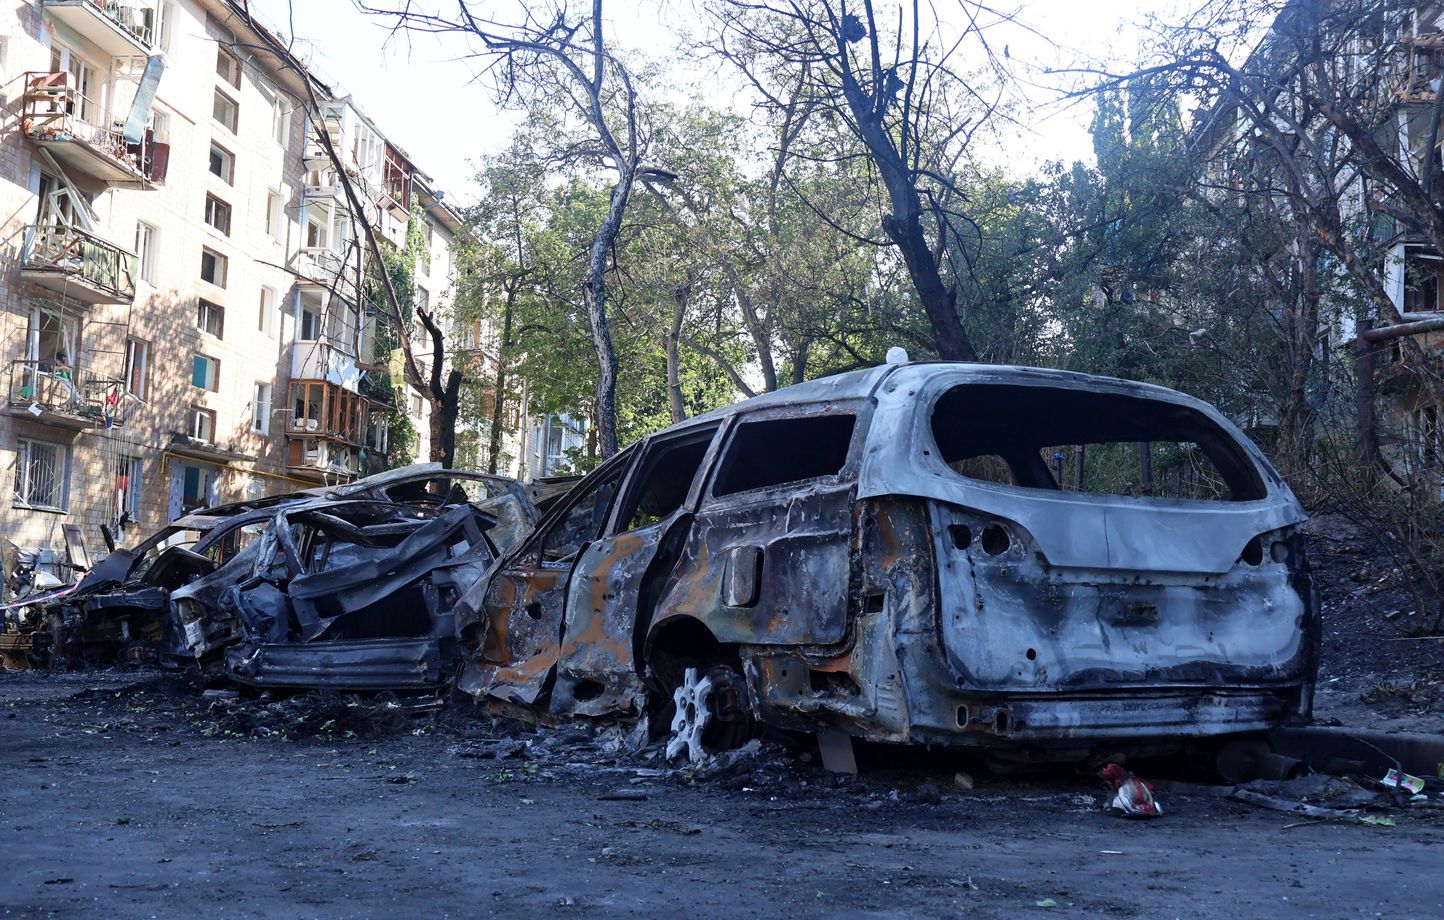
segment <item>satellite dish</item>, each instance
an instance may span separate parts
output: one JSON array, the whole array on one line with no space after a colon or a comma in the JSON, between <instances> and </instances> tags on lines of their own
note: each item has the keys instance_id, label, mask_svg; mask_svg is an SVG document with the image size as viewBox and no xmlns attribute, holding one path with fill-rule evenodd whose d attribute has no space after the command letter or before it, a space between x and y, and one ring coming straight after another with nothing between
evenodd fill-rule
<instances>
[{"instance_id":1,"label":"satellite dish","mask_svg":"<svg viewBox=\"0 0 1444 920\"><path fill-rule=\"evenodd\" d=\"M887 351L885 360L887 364L903 364L909 362L909 356L906 350L900 346L893 346Z\"/></svg>"}]
</instances>

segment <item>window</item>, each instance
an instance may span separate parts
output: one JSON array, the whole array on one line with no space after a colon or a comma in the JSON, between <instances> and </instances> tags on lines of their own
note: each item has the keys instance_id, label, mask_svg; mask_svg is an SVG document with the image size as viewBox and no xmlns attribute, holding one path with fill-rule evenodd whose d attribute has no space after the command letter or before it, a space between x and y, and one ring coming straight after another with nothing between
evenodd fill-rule
<instances>
[{"instance_id":1,"label":"window","mask_svg":"<svg viewBox=\"0 0 1444 920\"><path fill-rule=\"evenodd\" d=\"M170 114L156 109L151 113L150 126L154 137L154 141L158 143L170 143Z\"/></svg>"},{"instance_id":2,"label":"window","mask_svg":"<svg viewBox=\"0 0 1444 920\"><path fill-rule=\"evenodd\" d=\"M126 343L124 376L127 392L140 399L145 399L148 369L148 342L135 338L128 338Z\"/></svg>"},{"instance_id":3,"label":"window","mask_svg":"<svg viewBox=\"0 0 1444 920\"><path fill-rule=\"evenodd\" d=\"M157 5L156 13L157 21L155 30L156 40L160 50L167 53L171 51L173 24L176 12L175 3L171 0L165 0Z\"/></svg>"},{"instance_id":4,"label":"window","mask_svg":"<svg viewBox=\"0 0 1444 920\"><path fill-rule=\"evenodd\" d=\"M213 117L215 121L228 129L231 133L236 133L238 125L238 103L222 92L216 89L213 104Z\"/></svg>"},{"instance_id":5,"label":"window","mask_svg":"<svg viewBox=\"0 0 1444 920\"><path fill-rule=\"evenodd\" d=\"M97 79L95 69L69 48L57 41L51 41L50 71L55 72L67 72L75 92L75 102L67 104L67 110L89 124L96 125L100 118L98 103L101 81Z\"/></svg>"},{"instance_id":6,"label":"window","mask_svg":"<svg viewBox=\"0 0 1444 920\"><path fill-rule=\"evenodd\" d=\"M218 391L219 361L212 357L198 353L193 357L193 366L192 385L196 387L211 391Z\"/></svg>"},{"instance_id":7,"label":"window","mask_svg":"<svg viewBox=\"0 0 1444 920\"><path fill-rule=\"evenodd\" d=\"M215 412L200 407L192 406L190 410L189 429L189 436L194 439L209 443L214 442L215 426Z\"/></svg>"},{"instance_id":8,"label":"window","mask_svg":"<svg viewBox=\"0 0 1444 920\"><path fill-rule=\"evenodd\" d=\"M275 332L275 315L276 291L272 288L263 286L260 290L258 328L263 333L274 336Z\"/></svg>"},{"instance_id":9,"label":"window","mask_svg":"<svg viewBox=\"0 0 1444 920\"><path fill-rule=\"evenodd\" d=\"M227 257L208 248L203 248L201 263L201 279L218 287L225 288L228 268L228 261Z\"/></svg>"},{"instance_id":10,"label":"window","mask_svg":"<svg viewBox=\"0 0 1444 920\"><path fill-rule=\"evenodd\" d=\"M330 231L331 218L323 202L314 201L307 204L305 208L305 248L317 249L329 247Z\"/></svg>"},{"instance_id":11,"label":"window","mask_svg":"<svg viewBox=\"0 0 1444 920\"><path fill-rule=\"evenodd\" d=\"M428 311L430 306L428 290L420 285L415 286L416 302L415 300L417 311Z\"/></svg>"},{"instance_id":12,"label":"window","mask_svg":"<svg viewBox=\"0 0 1444 920\"><path fill-rule=\"evenodd\" d=\"M118 520L128 515L131 522L138 521L140 516L140 501L141 485L144 481L144 466L141 458L128 455L122 455L117 458L116 466L115 499L115 515Z\"/></svg>"},{"instance_id":13,"label":"window","mask_svg":"<svg viewBox=\"0 0 1444 920\"><path fill-rule=\"evenodd\" d=\"M271 411L272 385L264 382L256 382L252 405L253 410L252 431L264 435L269 433L269 422Z\"/></svg>"},{"instance_id":14,"label":"window","mask_svg":"<svg viewBox=\"0 0 1444 920\"><path fill-rule=\"evenodd\" d=\"M238 58L223 47L218 46L217 52L216 70L217 76L235 88L239 88L241 83L241 64Z\"/></svg>"},{"instance_id":15,"label":"window","mask_svg":"<svg viewBox=\"0 0 1444 920\"><path fill-rule=\"evenodd\" d=\"M291 108L287 99L281 93L276 93L272 101L272 129L274 141L284 149L289 147L291 128Z\"/></svg>"},{"instance_id":16,"label":"window","mask_svg":"<svg viewBox=\"0 0 1444 920\"><path fill-rule=\"evenodd\" d=\"M282 229L284 220L282 199L279 192L273 190L268 192L267 196L265 218L265 229L268 236L277 241L282 241Z\"/></svg>"},{"instance_id":17,"label":"window","mask_svg":"<svg viewBox=\"0 0 1444 920\"><path fill-rule=\"evenodd\" d=\"M34 508L61 511L66 510L68 497L67 487L69 452L67 446L20 437L17 448L15 502Z\"/></svg>"},{"instance_id":18,"label":"window","mask_svg":"<svg viewBox=\"0 0 1444 920\"><path fill-rule=\"evenodd\" d=\"M206 223L226 236L230 235L232 209L229 204L212 195L207 195L206 198L204 218Z\"/></svg>"},{"instance_id":19,"label":"window","mask_svg":"<svg viewBox=\"0 0 1444 920\"><path fill-rule=\"evenodd\" d=\"M940 460L966 478L1026 488L1129 496L1137 498L1162 497L1201 500L1249 501L1266 497L1268 492L1251 458L1233 438L1208 417L1188 407L1131 396L1054 387L999 384L967 384L948 389L933 406L931 424Z\"/></svg>"},{"instance_id":20,"label":"window","mask_svg":"<svg viewBox=\"0 0 1444 920\"><path fill-rule=\"evenodd\" d=\"M720 496L838 474L846 461L855 423L855 416L848 414L784 418L745 422L739 425L730 440L713 493Z\"/></svg>"},{"instance_id":21,"label":"window","mask_svg":"<svg viewBox=\"0 0 1444 920\"><path fill-rule=\"evenodd\" d=\"M320 315L317 309L302 305L299 338L304 341L314 341L318 339L320 330Z\"/></svg>"},{"instance_id":22,"label":"window","mask_svg":"<svg viewBox=\"0 0 1444 920\"><path fill-rule=\"evenodd\" d=\"M223 338L224 309L218 305L201 298L198 302L196 324L198 329L217 338Z\"/></svg>"},{"instance_id":23,"label":"window","mask_svg":"<svg viewBox=\"0 0 1444 920\"><path fill-rule=\"evenodd\" d=\"M290 389L292 405L290 427L295 430L315 432L321 430L326 413L326 385L321 383L292 383Z\"/></svg>"},{"instance_id":24,"label":"window","mask_svg":"<svg viewBox=\"0 0 1444 920\"><path fill-rule=\"evenodd\" d=\"M422 274L430 276L432 268L433 229L430 223L423 223L423 230L424 241L421 248L420 261L420 267Z\"/></svg>"},{"instance_id":25,"label":"window","mask_svg":"<svg viewBox=\"0 0 1444 920\"><path fill-rule=\"evenodd\" d=\"M144 281L151 284L155 283L156 273L156 249L158 230L153 226L145 222L141 221L137 223L135 245L135 251L137 256L139 277Z\"/></svg>"},{"instance_id":26,"label":"window","mask_svg":"<svg viewBox=\"0 0 1444 920\"><path fill-rule=\"evenodd\" d=\"M611 501L630 462L630 451L619 456L612 467L604 466L577 487L576 497L571 499L570 506L542 537L541 558L542 563L562 564L569 562L579 550L582 544L596 538L605 522Z\"/></svg>"},{"instance_id":27,"label":"window","mask_svg":"<svg viewBox=\"0 0 1444 920\"><path fill-rule=\"evenodd\" d=\"M208 166L210 172L220 178L229 185L234 183L234 167L235 161L234 156L231 152L217 144L213 142L210 146Z\"/></svg>"},{"instance_id":28,"label":"window","mask_svg":"<svg viewBox=\"0 0 1444 920\"><path fill-rule=\"evenodd\" d=\"M627 531L651 525L667 518L682 507L701 463L717 429L715 424L704 428L657 440L648 446L646 455L635 474L618 518L618 531Z\"/></svg>"}]
</instances>

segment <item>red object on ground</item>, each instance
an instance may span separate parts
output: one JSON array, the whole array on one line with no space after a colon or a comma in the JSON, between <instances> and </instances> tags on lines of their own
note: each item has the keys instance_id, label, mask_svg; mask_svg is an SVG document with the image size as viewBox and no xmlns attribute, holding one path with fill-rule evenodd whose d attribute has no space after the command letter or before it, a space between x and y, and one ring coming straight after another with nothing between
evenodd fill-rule
<instances>
[{"instance_id":1,"label":"red object on ground","mask_svg":"<svg viewBox=\"0 0 1444 920\"><path fill-rule=\"evenodd\" d=\"M1099 771L1099 776L1114 788L1115 794L1108 806L1109 811L1128 817L1151 818L1162 816L1162 809L1154 796L1154 789L1118 764L1109 763Z\"/></svg>"}]
</instances>

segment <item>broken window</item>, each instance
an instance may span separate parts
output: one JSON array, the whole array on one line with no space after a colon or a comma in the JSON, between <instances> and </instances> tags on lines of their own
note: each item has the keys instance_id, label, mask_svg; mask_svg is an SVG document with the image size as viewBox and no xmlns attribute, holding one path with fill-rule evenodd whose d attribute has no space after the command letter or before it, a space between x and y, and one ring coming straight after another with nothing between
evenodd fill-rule
<instances>
[{"instance_id":1,"label":"broken window","mask_svg":"<svg viewBox=\"0 0 1444 920\"><path fill-rule=\"evenodd\" d=\"M585 543L596 538L605 522L611 501L630 462L629 458L623 459L608 472L598 475L585 491L575 496L561 517L553 522L544 535L542 545L542 562L560 563L570 561Z\"/></svg>"},{"instance_id":2,"label":"broken window","mask_svg":"<svg viewBox=\"0 0 1444 920\"><path fill-rule=\"evenodd\" d=\"M665 519L683 505L717 427L712 425L677 436L654 442L633 478L622 512L618 517L618 531L626 531L644 527Z\"/></svg>"},{"instance_id":3,"label":"broken window","mask_svg":"<svg viewBox=\"0 0 1444 920\"><path fill-rule=\"evenodd\" d=\"M1249 501L1266 497L1266 489L1253 462L1234 439L1208 417L1189 407L1130 396L1071 389L997 384L970 384L951 388L935 403L931 426L943 461L962 476L1014 486L1108 494L1213 500Z\"/></svg>"},{"instance_id":4,"label":"broken window","mask_svg":"<svg viewBox=\"0 0 1444 920\"><path fill-rule=\"evenodd\" d=\"M834 414L744 422L736 428L720 465L720 472L712 495L721 496L835 475L840 472L847 459L856 419L854 414Z\"/></svg>"}]
</instances>

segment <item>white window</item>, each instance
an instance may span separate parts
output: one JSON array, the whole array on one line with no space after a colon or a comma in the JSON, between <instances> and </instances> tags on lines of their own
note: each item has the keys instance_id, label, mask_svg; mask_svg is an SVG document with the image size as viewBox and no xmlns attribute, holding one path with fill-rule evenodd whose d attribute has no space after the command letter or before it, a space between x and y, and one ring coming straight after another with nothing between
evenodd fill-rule
<instances>
[{"instance_id":1,"label":"white window","mask_svg":"<svg viewBox=\"0 0 1444 920\"><path fill-rule=\"evenodd\" d=\"M196 324L198 329L217 338L223 338L224 318L224 309L218 305L201 298L198 302Z\"/></svg>"},{"instance_id":2,"label":"white window","mask_svg":"<svg viewBox=\"0 0 1444 920\"><path fill-rule=\"evenodd\" d=\"M292 111L288 99L277 91L272 100L272 128L274 141L284 149L288 149L290 140Z\"/></svg>"},{"instance_id":3,"label":"white window","mask_svg":"<svg viewBox=\"0 0 1444 920\"><path fill-rule=\"evenodd\" d=\"M264 382L256 382L253 400L253 408L252 431L265 435L269 433L269 420L271 412L272 392L272 385Z\"/></svg>"},{"instance_id":4,"label":"white window","mask_svg":"<svg viewBox=\"0 0 1444 920\"><path fill-rule=\"evenodd\" d=\"M101 82L97 77L94 68L69 48L59 42L51 41L51 72L67 72L76 95L73 112L83 121L90 124L97 124L100 118L99 97Z\"/></svg>"},{"instance_id":5,"label":"white window","mask_svg":"<svg viewBox=\"0 0 1444 920\"><path fill-rule=\"evenodd\" d=\"M61 511L66 510L68 498L67 481L68 477L69 451L66 446L22 437L18 442L16 468L15 502L29 507Z\"/></svg>"},{"instance_id":6,"label":"white window","mask_svg":"<svg viewBox=\"0 0 1444 920\"><path fill-rule=\"evenodd\" d=\"M209 443L214 441L215 423L215 412L199 407L191 407L190 414L189 434L192 438Z\"/></svg>"},{"instance_id":7,"label":"white window","mask_svg":"<svg viewBox=\"0 0 1444 920\"><path fill-rule=\"evenodd\" d=\"M303 341L314 341L318 339L320 331L320 315L317 310L303 305L301 312L301 320L298 338Z\"/></svg>"},{"instance_id":8,"label":"white window","mask_svg":"<svg viewBox=\"0 0 1444 920\"><path fill-rule=\"evenodd\" d=\"M232 184L234 179L234 155L227 149L213 142L210 146L208 165L209 171L220 178L228 184Z\"/></svg>"},{"instance_id":9,"label":"white window","mask_svg":"<svg viewBox=\"0 0 1444 920\"><path fill-rule=\"evenodd\" d=\"M201 263L201 279L221 288L226 287L226 279L228 267L228 257L207 248L203 248Z\"/></svg>"},{"instance_id":10,"label":"white window","mask_svg":"<svg viewBox=\"0 0 1444 920\"><path fill-rule=\"evenodd\" d=\"M139 221L136 228L135 249L138 261L138 267L140 278L147 283L154 284L156 277L156 247L158 239L158 229L143 221Z\"/></svg>"},{"instance_id":11,"label":"white window","mask_svg":"<svg viewBox=\"0 0 1444 920\"><path fill-rule=\"evenodd\" d=\"M232 133L236 133L238 126L238 103L219 90L215 90L213 108L213 117L215 121L225 127Z\"/></svg>"},{"instance_id":12,"label":"white window","mask_svg":"<svg viewBox=\"0 0 1444 920\"><path fill-rule=\"evenodd\" d=\"M125 362L125 380L127 392L140 399L145 399L148 368L148 342L134 338L128 338L126 343Z\"/></svg>"},{"instance_id":13,"label":"white window","mask_svg":"<svg viewBox=\"0 0 1444 920\"><path fill-rule=\"evenodd\" d=\"M156 13L157 21L155 34L157 45L161 51L169 53L172 45L173 27L176 11L175 3L171 0L165 0L157 5Z\"/></svg>"},{"instance_id":14,"label":"white window","mask_svg":"<svg viewBox=\"0 0 1444 920\"><path fill-rule=\"evenodd\" d=\"M170 115L157 109L152 111L151 126L155 141L161 143L169 143L170 137Z\"/></svg>"},{"instance_id":15,"label":"white window","mask_svg":"<svg viewBox=\"0 0 1444 920\"><path fill-rule=\"evenodd\" d=\"M206 223L224 235L230 236L231 220L232 209L230 205L222 200L212 195L206 195L204 218Z\"/></svg>"},{"instance_id":16,"label":"white window","mask_svg":"<svg viewBox=\"0 0 1444 920\"><path fill-rule=\"evenodd\" d=\"M418 311L429 311L430 304L429 297L429 293L427 289L418 285L415 289L416 291L416 307Z\"/></svg>"},{"instance_id":17,"label":"white window","mask_svg":"<svg viewBox=\"0 0 1444 920\"><path fill-rule=\"evenodd\" d=\"M324 203L319 201L308 202L305 208L305 248L320 249L329 247L331 217Z\"/></svg>"},{"instance_id":18,"label":"white window","mask_svg":"<svg viewBox=\"0 0 1444 920\"><path fill-rule=\"evenodd\" d=\"M192 386L211 391L218 391L219 362L216 358L202 354L196 353L193 358L193 365Z\"/></svg>"},{"instance_id":19,"label":"white window","mask_svg":"<svg viewBox=\"0 0 1444 920\"><path fill-rule=\"evenodd\" d=\"M279 192L272 190L267 193L265 220L266 234L278 242L284 240L282 231L284 219L282 198Z\"/></svg>"},{"instance_id":20,"label":"white window","mask_svg":"<svg viewBox=\"0 0 1444 920\"><path fill-rule=\"evenodd\" d=\"M260 289L259 306L258 330L268 335L274 336L275 330L276 291L272 288L264 286Z\"/></svg>"}]
</instances>

